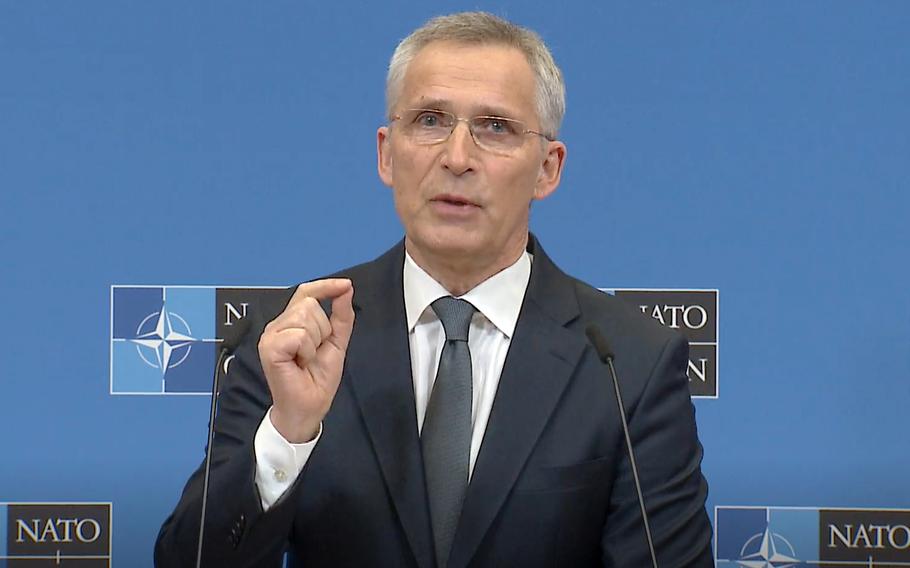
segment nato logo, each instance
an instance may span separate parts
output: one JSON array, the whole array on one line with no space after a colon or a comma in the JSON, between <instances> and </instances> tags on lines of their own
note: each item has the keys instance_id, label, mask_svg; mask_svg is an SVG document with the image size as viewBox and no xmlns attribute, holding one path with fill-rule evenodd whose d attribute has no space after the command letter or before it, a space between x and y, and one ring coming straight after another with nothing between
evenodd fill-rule
<instances>
[{"instance_id":1,"label":"nato logo","mask_svg":"<svg viewBox=\"0 0 910 568\"><path fill-rule=\"evenodd\" d=\"M277 288L244 288L201 286L133 286L113 285L111 291L110 394L209 395L211 391L212 375L221 343L225 339L233 339L238 321L246 317L251 307L275 295Z\"/></svg>"},{"instance_id":2,"label":"nato logo","mask_svg":"<svg viewBox=\"0 0 910 568\"><path fill-rule=\"evenodd\" d=\"M111 567L111 503L0 503L0 532L3 536L0 542L0 566L16 567L63 566L76 566L88 568Z\"/></svg>"},{"instance_id":3,"label":"nato logo","mask_svg":"<svg viewBox=\"0 0 910 568\"><path fill-rule=\"evenodd\" d=\"M801 566L844 567L877 567L910 566L910 511L893 509L854 509L775 507L715 507L715 559L717 567L768 568L785 568Z\"/></svg>"},{"instance_id":4,"label":"nato logo","mask_svg":"<svg viewBox=\"0 0 910 568\"><path fill-rule=\"evenodd\" d=\"M654 319L662 325L680 331L689 341L690 356L687 371L690 393L695 398L718 398L718 343L719 328L718 319L719 291L715 289L698 290L686 289L601 289L633 305L645 315Z\"/></svg>"},{"instance_id":5,"label":"nato logo","mask_svg":"<svg viewBox=\"0 0 910 568\"><path fill-rule=\"evenodd\" d=\"M114 286L111 291L111 394L166 394L206 392L210 390L210 376L216 358L215 315L215 289L210 287L180 287L176 286L152 287Z\"/></svg>"}]
</instances>

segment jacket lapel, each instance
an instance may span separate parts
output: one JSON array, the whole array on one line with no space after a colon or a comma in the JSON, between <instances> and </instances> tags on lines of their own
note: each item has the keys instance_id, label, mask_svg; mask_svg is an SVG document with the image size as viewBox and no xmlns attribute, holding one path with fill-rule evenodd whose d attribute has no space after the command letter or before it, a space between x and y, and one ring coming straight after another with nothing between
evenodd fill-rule
<instances>
[{"instance_id":1,"label":"jacket lapel","mask_svg":"<svg viewBox=\"0 0 910 568\"><path fill-rule=\"evenodd\" d=\"M419 566L430 567L435 564L418 432L403 295L402 278L404 246L400 243L361 272L355 269L350 274L355 282L355 327L346 360L345 371L363 418L393 503Z\"/></svg>"},{"instance_id":2,"label":"jacket lapel","mask_svg":"<svg viewBox=\"0 0 910 568\"><path fill-rule=\"evenodd\" d=\"M468 565L498 512L504 503L543 430L564 389L567 385L586 345L585 338L581 334L566 329L565 325L578 317L579 311L573 281L554 266L532 235L529 248L534 257L529 284L503 370L488 425L464 503L449 562L449 568L461 568Z\"/></svg>"}]
</instances>

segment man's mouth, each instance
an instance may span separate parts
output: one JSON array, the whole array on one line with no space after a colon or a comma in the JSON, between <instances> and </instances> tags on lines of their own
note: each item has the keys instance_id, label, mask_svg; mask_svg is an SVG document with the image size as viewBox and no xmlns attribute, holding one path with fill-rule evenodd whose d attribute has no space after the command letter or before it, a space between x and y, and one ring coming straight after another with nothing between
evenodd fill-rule
<instances>
[{"instance_id":1,"label":"man's mouth","mask_svg":"<svg viewBox=\"0 0 910 568\"><path fill-rule=\"evenodd\" d=\"M479 205L463 197L450 194L442 194L434 197L431 201L459 207L479 207Z\"/></svg>"}]
</instances>

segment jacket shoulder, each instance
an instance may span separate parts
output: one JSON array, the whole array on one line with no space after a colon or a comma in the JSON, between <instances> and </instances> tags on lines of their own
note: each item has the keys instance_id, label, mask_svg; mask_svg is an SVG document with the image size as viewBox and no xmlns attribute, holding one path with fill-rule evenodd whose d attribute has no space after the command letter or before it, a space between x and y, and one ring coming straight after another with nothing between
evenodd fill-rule
<instances>
[{"instance_id":1,"label":"jacket shoulder","mask_svg":"<svg viewBox=\"0 0 910 568\"><path fill-rule=\"evenodd\" d=\"M581 314L582 327L592 324L598 325L612 343L630 343L661 348L673 340L682 340L682 334L664 326L644 313L640 307L572 277Z\"/></svg>"}]
</instances>

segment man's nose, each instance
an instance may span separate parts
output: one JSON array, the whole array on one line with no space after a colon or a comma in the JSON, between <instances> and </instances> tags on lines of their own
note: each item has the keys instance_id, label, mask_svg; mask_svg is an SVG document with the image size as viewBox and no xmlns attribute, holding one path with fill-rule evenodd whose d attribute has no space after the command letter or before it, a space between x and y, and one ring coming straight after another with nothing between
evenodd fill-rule
<instances>
[{"instance_id":1,"label":"man's nose","mask_svg":"<svg viewBox=\"0 0 910 568\"><path fill-rule=\"evenodd\" d=\"M472 169L471 166L473 155L478 149L471 133L467 122L459 120L455 125L450 135L444 144L444 152L442 165L451 171L454 175L460 175Z\"/></svg>"}]
</instances>

